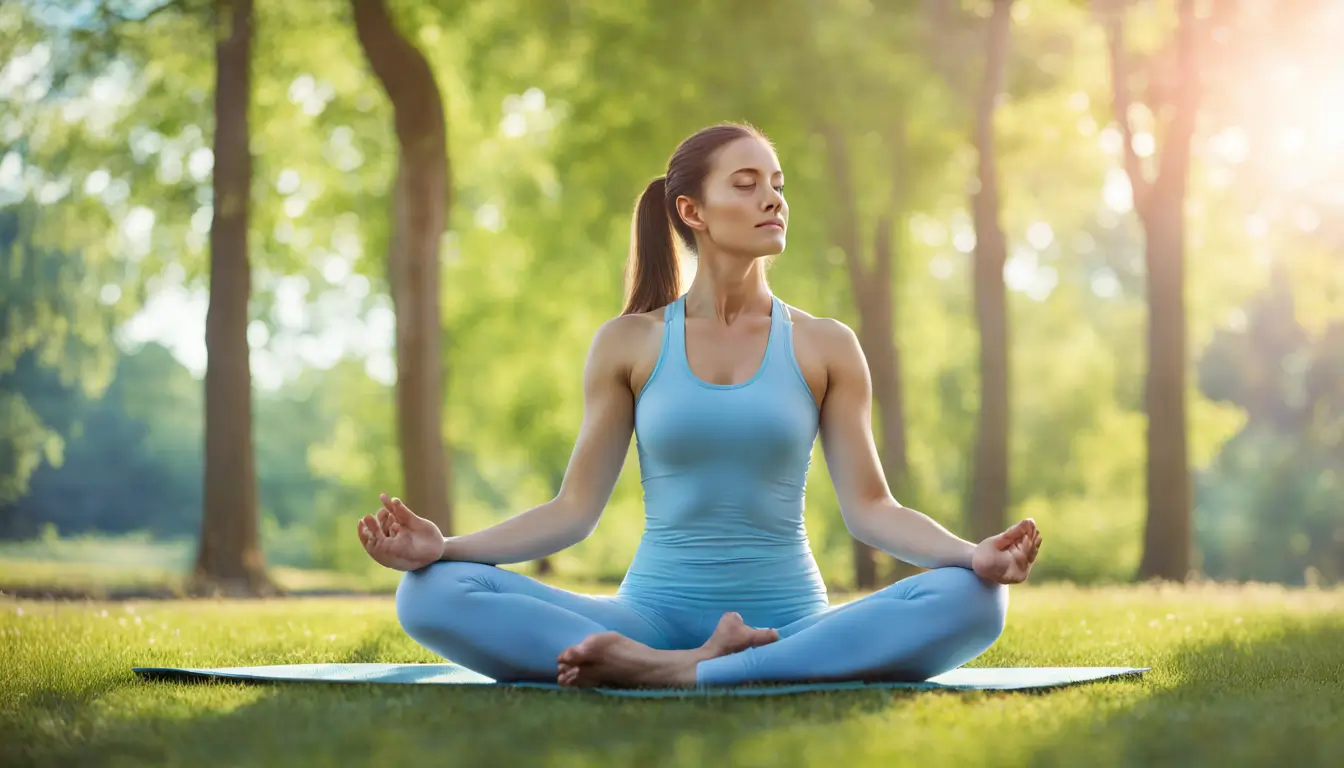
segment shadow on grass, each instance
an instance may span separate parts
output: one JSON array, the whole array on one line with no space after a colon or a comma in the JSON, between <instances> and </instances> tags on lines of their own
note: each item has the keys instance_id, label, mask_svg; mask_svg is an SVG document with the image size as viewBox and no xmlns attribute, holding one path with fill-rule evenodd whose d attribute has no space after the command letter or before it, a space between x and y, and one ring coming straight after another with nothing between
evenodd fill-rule
<instances>
[{"instance_id":1,"label":"shadow on grass","mask_svg":"<svg viewBox=\"0 0 1344 768\"><path fill-rule=\"evenodd\" d=\"M1107 711L1099 709L1083 713L1034 751L1026 763L1035 766L1069 765L1290 766L1344 766L1344 617L1334 616L1323 622L1286 621L1281 631L1251 643L1232 639L1184 645L1162 663L1176 678L1167 684L1155 683L1143 696L1131 697L1132 704Z\"/></svg>"},{"instance_id":2,"label":"shadow on grass","mask_svg":"<svg viewBox=\"0 0 1344 768\"><path fill-rule=\"evenodd\" d=\"M122 727L90 729L40 756L44 765L102 765L122 760L157 765L312 765L316 764L575 765L736 764L728 758L751 735L822 725L885 710L897 699L910 699L913 693L812 694L748 699L741 698L629 700L579 692L436 686L333 684L245 684L255 695L250 702L225 711L200 712L199 704L181 717L157 713L133 718ZM164 687L165 694L198 701L186 688L230 687L237 684L208 682L192 684L144 683Z\"/></svg>"}]
</instances>

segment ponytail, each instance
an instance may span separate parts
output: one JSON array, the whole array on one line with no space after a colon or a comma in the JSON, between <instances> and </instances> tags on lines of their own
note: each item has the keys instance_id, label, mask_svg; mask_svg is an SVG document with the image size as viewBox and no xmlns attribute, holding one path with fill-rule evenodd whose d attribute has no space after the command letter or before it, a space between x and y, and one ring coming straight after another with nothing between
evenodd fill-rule
<instances>
[{"instance_id":1,"label":"ponytail","mask_svg":"<svg viewBox=\"0 0 1344 768\"><path fill-rule=\"evenodd\" d=\"M623 314L645 313L674 302L681 294L680 268L667 201L666 176L660 176L651 182L639 199L633 218L630 252L626 275L627 283L627 297Z\"/></svg>"}]
</instances>

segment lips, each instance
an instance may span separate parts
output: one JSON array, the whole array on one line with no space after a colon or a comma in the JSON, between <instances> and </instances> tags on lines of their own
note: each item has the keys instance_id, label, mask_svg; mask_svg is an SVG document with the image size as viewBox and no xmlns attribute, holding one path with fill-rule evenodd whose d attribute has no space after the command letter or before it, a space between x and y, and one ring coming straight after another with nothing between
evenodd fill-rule
<instances>
[{"instance_id":1,"label":"lips","mask_svg":"<svg viewBox=\"0 0 1344 768\"><path fill-rule=\"evenodd\" d=\"M779 221L768 221L757 225L756 224L757 228L777 228L783 231L784 227L783 222Z\"/></svg>"}]
</instances>

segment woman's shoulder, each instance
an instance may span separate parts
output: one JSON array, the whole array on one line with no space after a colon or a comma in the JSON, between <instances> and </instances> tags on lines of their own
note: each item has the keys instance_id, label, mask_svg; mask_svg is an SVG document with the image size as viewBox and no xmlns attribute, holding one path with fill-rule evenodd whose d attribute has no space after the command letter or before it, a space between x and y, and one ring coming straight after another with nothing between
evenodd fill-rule
<instances>
[{"instance_id":1,"label":"woman's shoulder","mask_svg":"<svg viewBox=\"0 0 1344 768\"><path fill-rule=\"evenodd\" d=\"M824 345L830 345L838 343L847 344L851 339L857 340L856 334L843 322L835 318L816 316L795 306L785 303L796 336L801 336Z\"/></svg>"},{"instance_id":2,"label":"woman's shoulder","mask_svg":"<svg viewBox=\"0 0 1344 768\"><path fill-rule=\"evenodd\" d=\"M664 308L659 308L648 312L624 314L610 318L602 323L595 332L592 344L593 353L609 359L619 359L629 362L639 358L650 345L661 345L664 323Z\"/></svg>"}]
</instances>

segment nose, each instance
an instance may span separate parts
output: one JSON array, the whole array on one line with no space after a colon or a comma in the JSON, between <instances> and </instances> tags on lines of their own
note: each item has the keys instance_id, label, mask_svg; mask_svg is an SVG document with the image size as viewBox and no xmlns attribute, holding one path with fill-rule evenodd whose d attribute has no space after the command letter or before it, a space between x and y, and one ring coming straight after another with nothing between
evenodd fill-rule
<instances>
[{"instance_id":1,"label":"nose","mask_svg":"<svg viewBox=\"0 0 1344 768\"><path fill-rule=\"evenodd\" d=\"M771 186L764 201L764 211L769 212L779 210L783 203L783 198L781 194Z\"/></svg>"}]
</instances>

